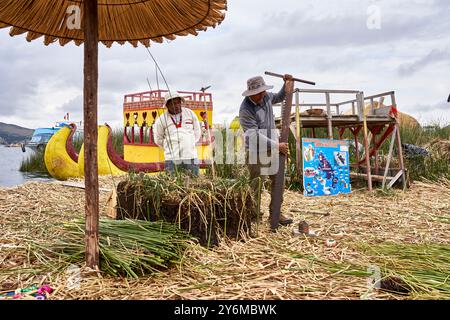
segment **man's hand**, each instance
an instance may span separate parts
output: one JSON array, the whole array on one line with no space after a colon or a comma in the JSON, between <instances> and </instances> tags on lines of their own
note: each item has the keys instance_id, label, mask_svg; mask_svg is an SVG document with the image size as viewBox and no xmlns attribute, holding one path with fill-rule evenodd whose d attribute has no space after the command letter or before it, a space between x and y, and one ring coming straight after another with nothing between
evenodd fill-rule
<instances>
[{"instance_id":1,"label":"man's hand","mask_svg":"<svg viewBox=\"0 0 450 320\"><path fill-rule=\"evenodd\" d=\"M285 74L283 77L284 82L289 81L287 80L292 80L293 76L289 74Z\"/></svg>"},{"instance_id":2,"label":"man's hand","mask_svg":"<svg viewBox=\"0 0 450 320\"><path fill-rule=\"evenodd\" d=\"M289 148L288 143L279 143L278 148L280 153L281 153L287 156L289 152Z\"/></svg>"}]
</instances>

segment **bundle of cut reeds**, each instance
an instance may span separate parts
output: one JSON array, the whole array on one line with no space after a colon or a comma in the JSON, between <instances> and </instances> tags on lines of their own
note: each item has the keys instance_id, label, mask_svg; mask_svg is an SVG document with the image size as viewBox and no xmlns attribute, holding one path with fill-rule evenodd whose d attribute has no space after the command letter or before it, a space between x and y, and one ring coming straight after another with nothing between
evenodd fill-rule
<instances>
[{"instance_id":1,"label":"bundle of cut reeds","mask_svg":"<svg viewBox=\"0 0 450 320\"><path fill-rule=\"evenodd\" d=\"M178 262L189 240L189 236L173 224L162 222L152 222L144 221L100 219L99 228L100 270L112 275L123 275L136 278L140 275L157 272L166 269L173 263ZM55 254L67 263L82 263L85 258L85 241L84 220L78 219L64 224L63 238L55 243L48 246L45 251Z\"/></svg>"},{"instance_id":2,"label":"bundle of cut reeds","mask_svg":"<svg viewBox=\"0 0 450 320\"><path fill-rule=\"evenodd\" d=\"M129 176L129 178L119 183L117 187L117 219L127 218L154 221L162 220L176 224L181 228L197 238L202 245L210 246L217 245L219 235L226 235L231 238L238 239L242 233L247 234L251 233L251 223L257 218L257 202L258 192L252 189L247 178L233 179L215 178L204 176L193 178L186 175L173 176L164 174L153 176L139 174Z\"/></svg>"},{"instance_id":3,"label":"bundle of cut reeds","mask_svg":"<svg viewBox=\"0 0 450 320\"><path fill-rule=\"evenodd\" d=\"M448 244L438 244L434 243L426 244L408 244L386 243L373 246L366 245L362 246L365 252L374 256L374 260L380 262L380 266L382 270L381 288L390 291L398 291L402 293L409 293L418 298L437 299L450 299L450 248Z\"/></svg>"}]
</instances>

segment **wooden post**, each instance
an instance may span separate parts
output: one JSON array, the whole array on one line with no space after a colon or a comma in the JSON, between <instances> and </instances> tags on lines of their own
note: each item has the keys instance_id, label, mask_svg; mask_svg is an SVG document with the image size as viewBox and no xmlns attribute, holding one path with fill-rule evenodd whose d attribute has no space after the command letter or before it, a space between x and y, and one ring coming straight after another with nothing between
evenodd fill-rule
<instances>
[{"instance_id":1,"label":"wooden post","mask_svg":"<svg viewBox=\"0 0 450 320\"><path fill-rule=\"evenodd\" d=\"M356 96L357 98L357 102L356 100L357 106L357 111L358 121L361 122L363 121L363 107L364 101L361 102L360 99L360 95L359 92Z\"/></svg>"},{"instance_id":2,"label":"wooden post","mask_svg":"<svg viewBox=\"0 0 450 320\"><path fill-rule=\"evenodd\" d=\"M278 171L276 175L276 186L281 186L281 188L277 189L273 192L274 212L272 212L271 222L271 230L274 231L278 228L281 209L281 201L283 194L284 190L285 168L286 159L286 155L279 153L279 166ZM290 119L291 113L294 84L293 80L289 80L285 82L286 98L286 102L282 111L282 119L281 128L280 143L287 143L289 134L290 126Z\"/></svg>"},{"instance_id":3,"label":"wooden post","mask_svg":"<svg viewBox=\"0 0 450 320\"><path fill-rule=\"evenodd\" d=\"M366 175L367 173L368 189L370 191L372 191L371 167L370 163L369 144L367 129L367 121L366 112L364 106L364 100L362 92L357 95L358 97L359 110L362 110L363 130L363 136L365 152L365 159L367 170Z\"/></svg>"},{"instance_id":4,"label":"wooden post","mask_svg":"<svg viewBox=\"0 0 450 320\"><path fill-rule=\"evenodd\" d=\"M97 0L83 1L84 15L84 142L85 148L84 148L85 202L85 233L86 255L86 265L92 268L99 265L99 243L98 239L99 209L98 163L97 154L97 141L98 137L97 116L98 68L98 13Z\"/></svg>"},{"instance_id":5,"label":"wooden post","mask_svg":"<svg viewBox=\"0 0 450 320\"><path fill-rule=\"evenodd\" d=\"M355 129L351 131L353 132L355 139L355 143L356 161L358 169L358 174L359 172L359 164L360 160L359 153L359 147L358 138L359 130Z\"/></svg>"},{"instance_id":6,"label":"wooden post","mask_svg":"<svg viewBox=\"0 0 450 320\"><path fill-rule=\"evenodd\" d=\"M403 185L403 190L406 190L407 186L407 182L406 180L407 178L404 163L402 149L401 141L400 130L398 123L396 123L396 136L398 152L398 156L400 167L402 173Z\"/></svg>"},{"instance_id":7,"label":"wooden post","mask_svg":"<svg viewBox=\"0 0 450 320\"><path fill-rule=\"evenodd\" d=\"M296 160L297 172L297 176L300 180L300 178L302 171L302 154L301 133L301 129L300 114L299 97L299 93L298 90L295 94L296 112Z\"/></svg>"},{"instance_id":8,"label":"wooden post","mask_svg":"<svg viewBox=\"0 0 450 320\"><path fill-rule=\"evenodd\" d=\"M206 96L205 92L210 86L206 87L203 87L199 90L203 92L202 93L204 102L204 111L206 115L205 125L205 129L207 133L208 144L206 148L207 148L207 153L209 158L211 162L211 170L213 178L215 179L216 175L215 173L215 169L213 151L213 147L210 130L210 126L208 122L208 113L206 101ZM201 102L201 97L200 100Z\"/></svg>"},{"instance_id":9,"label":"wooden post","mask_svg":"<svg viewBox=\"0 0 450 320\"><path fill-rule=\"evenodd\" d=\"M332 120L330 101L330 95L327 91L327 93L325 93L326 97L327 113L328 134L328 138L330 139L334 139L333 138Z\"/></svg>"},{"instance_id":10,"label":"wooden post","mask_svg":"<svg viewBox=\"0 0 450 320\"><path fill-rule=\"evenodd\" d=\"M400 167L402 173L403 183L403 190L406 190L407 186L407 183L406 178L407 180L406 172L404 164L402 149L401 139L399 123L396 115L395 122L396 120L396 124L395 126L397 130L396 135L397 138L398 156ZM398 110L396 103L395 97L394 93L391 93L391 102L393 107L397 110Z\"/></svg>"},{"instance_id":11,"label":"wooden post","mask_svg":"<svg viewBox=\"0 0 450 320\"><path fill-rule=\"evenodd\" d=\"M271 230L274 231L278 228L281 209L281 202L284 190L286 155L279 153L279 164L278 171L275 178L275 185L279 187L274 190L272 194L272 201L274 202L274 206L270 223L271 225ZM293 78L285 82L285 87L286 95L284 108L282 108L282 117L281 126L280 143L288 143L288 139L290 130L291 112L294 88L294 81L315 85L315 83L313 82L296 78ZM283 75L265 71L265 74L278 77L283 78Z\"/></svg>"}]
</instances>

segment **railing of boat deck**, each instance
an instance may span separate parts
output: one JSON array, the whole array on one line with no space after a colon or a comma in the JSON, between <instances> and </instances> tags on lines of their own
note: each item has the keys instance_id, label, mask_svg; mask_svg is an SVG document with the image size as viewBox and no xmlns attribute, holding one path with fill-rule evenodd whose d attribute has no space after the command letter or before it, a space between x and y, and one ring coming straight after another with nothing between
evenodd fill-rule
<instances>
[{"instance_id":1,"label":"railing of boat deck","mask_svg":"<svg viewBox=\"0 0 450 320\"><path fill-rule=\"evenodd\" d=\"M170 91L167 90L152 90L154 91L149 91L130 94L124 95L124 104L146 102L144 101L160 100L164 100L164 95ZM211 104L212 102L212 94L210 93L197 92L183 91L178 91L179 94L183 96L183 98L189 101L199 102Z\"/></svg>"}]
</instances>

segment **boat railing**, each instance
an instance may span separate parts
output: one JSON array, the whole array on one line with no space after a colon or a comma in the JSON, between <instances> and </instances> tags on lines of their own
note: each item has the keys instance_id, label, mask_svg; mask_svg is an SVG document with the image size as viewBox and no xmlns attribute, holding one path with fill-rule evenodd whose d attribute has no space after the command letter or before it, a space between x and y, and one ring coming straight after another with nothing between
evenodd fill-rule
<instances>
[{"instance_id":1,"label":"boat railing","mask_svg":"<svg viewBox=\"0 0 450 320\"><path fill-rule=\"evenodd\" d=\"M152 109L157 108L162 108L164 103L164 96L170 91L166 90L152 90L154 91L149 91L130 94L124 95L124 110L137 109L143 109L148 108ZM186 106L190 108L198 109L203 108L212 109L212 97L211 93L196 92L188 91L177 91L185 100Z\"/></svg>"}]
</instances>

